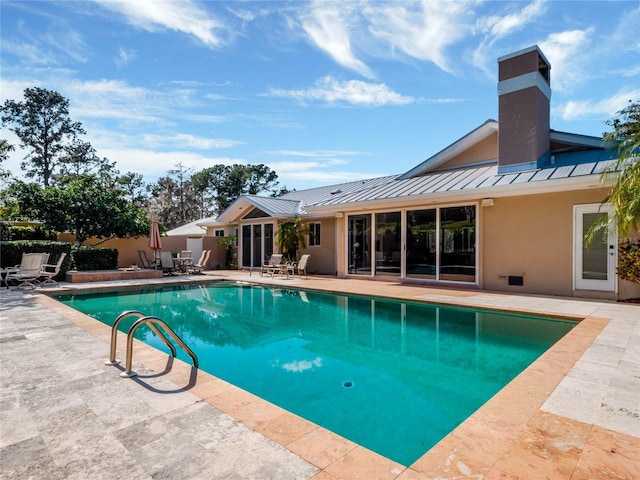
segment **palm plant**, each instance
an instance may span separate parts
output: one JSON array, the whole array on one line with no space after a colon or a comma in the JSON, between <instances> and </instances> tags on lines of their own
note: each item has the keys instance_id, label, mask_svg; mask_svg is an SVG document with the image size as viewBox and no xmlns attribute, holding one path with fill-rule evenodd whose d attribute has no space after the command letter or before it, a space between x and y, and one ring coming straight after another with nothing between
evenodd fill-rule
<instances>
[{"instance_id":1,"label":"palm plant","mask_svg":"<svg viewBox=\"0 0 640 480\"><path fill-rule=\"evenodd\" d=\"M306 236L309 232L307 228L302 223L302 219L297 217L292 220L286 221L279 224L276 234L276 244L280 251L288 261L293 261L297 259L297 254L300 248L306 248Z\"/></svg>"}]
</instances>

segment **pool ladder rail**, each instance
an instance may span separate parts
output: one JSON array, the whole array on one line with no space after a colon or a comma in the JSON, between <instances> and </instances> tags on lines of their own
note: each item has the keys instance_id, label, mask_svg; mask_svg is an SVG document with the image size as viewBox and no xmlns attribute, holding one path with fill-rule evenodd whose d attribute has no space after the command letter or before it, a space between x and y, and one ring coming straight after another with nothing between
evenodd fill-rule
<instances>
[{"instance_id":1,"label":"pool ladder rail","mask_svg":"<svg viewBox=\"0 0 640 480\"><path fill-rule=\"evenodd\" d=\"M133 336L137 328L143 325L147 325L167 346L170 350L173 357L176 357L177 352L174 346L159 327L160 327L173 338L180 347L192 358L194 367L198 369L198 360L196 355L172 329L168 325L168 324L156 316L147 316L142 312L134 310L124 312L117 317L112 326L111 335L110 355L109 360L105 361L105 365L117 365L122 362L116 358L116 350L118 327L121 322L126 318L133 316L139 318L131 326L127 334L127 342L125 371L119 374L122 377L129 378L138 375L132 370L133 342Z\"/></svg>"}]
</instances>

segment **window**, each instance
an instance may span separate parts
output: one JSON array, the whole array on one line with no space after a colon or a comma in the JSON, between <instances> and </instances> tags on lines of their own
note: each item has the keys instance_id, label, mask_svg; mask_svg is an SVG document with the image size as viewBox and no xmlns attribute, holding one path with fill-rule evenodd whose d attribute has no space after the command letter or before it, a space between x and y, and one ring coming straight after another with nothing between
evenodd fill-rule
<instances>
[{"instance_id":1,"label":"window","mask_svg":"<svg viewBox=\"0 0 640 480\"><path fill-rule=\"evenodd\" d=\"M309 223L308 227L309 229L309 246L321 246L321 223Z\"/></svg>"},{"instance_id":2,"label":"window","mask_svg":"<svg viewBox=\"0 0 640 480\"><path fill-rule=\"evenodd\" d=\"M215 230L214 231L214 237L223 237L225 236L225 232L224 229L217 229Z\"/></svg>"}]
</instances>

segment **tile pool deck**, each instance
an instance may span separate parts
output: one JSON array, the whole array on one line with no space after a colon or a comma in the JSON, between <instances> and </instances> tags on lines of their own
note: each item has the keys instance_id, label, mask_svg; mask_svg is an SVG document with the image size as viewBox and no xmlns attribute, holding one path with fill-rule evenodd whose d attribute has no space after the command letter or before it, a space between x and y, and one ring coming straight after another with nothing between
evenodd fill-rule
<instances>
[{"instance_id":1,"label":"tile pool deck","mask_svg":"<svg viewBox=\"0 0 640 480\"><path fill-rule=\"evenodd\" d=\"M7 479L286 479L381 479L415 480L438 479L547 479L640 479L640 305L565 298L516 295L410 285L389 281L344 280L327 277L274 279L238 272L213 272L206 279L225 279L504 310L581 319L579 325L409 468L398 464L152 348L136 342L133 363L139 377L124 379L118 376L121 369L103 365L109 350L110 328L37 292L0 291L0 478ZM114 282L83 284L61 284L66 292L112 286ZM188 277L115 283L119 286L188 281ZM125 341L120 335L118 352L123 352Z\"/></svg>"}]
</instances>

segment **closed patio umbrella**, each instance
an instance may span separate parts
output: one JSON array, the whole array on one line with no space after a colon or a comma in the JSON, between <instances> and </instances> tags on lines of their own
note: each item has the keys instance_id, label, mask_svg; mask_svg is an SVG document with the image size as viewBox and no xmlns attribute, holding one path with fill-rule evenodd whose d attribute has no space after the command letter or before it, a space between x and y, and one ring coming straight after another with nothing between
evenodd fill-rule
<instances>
[{"instance_id":1,"label":"closed patio umbrella","mask_svg":"<svg viewBox=\"0 0 640 480\"><path fill-rule=\"evenodd\" d=\"M149 237L149 248L154 251L154 258L155 268L157 268L158 261L157 258L157 252L162 250L162 243L159 229L158 225L157 220L153 220L151 224L150 232Z\"/></svg>"}]
</instances>

